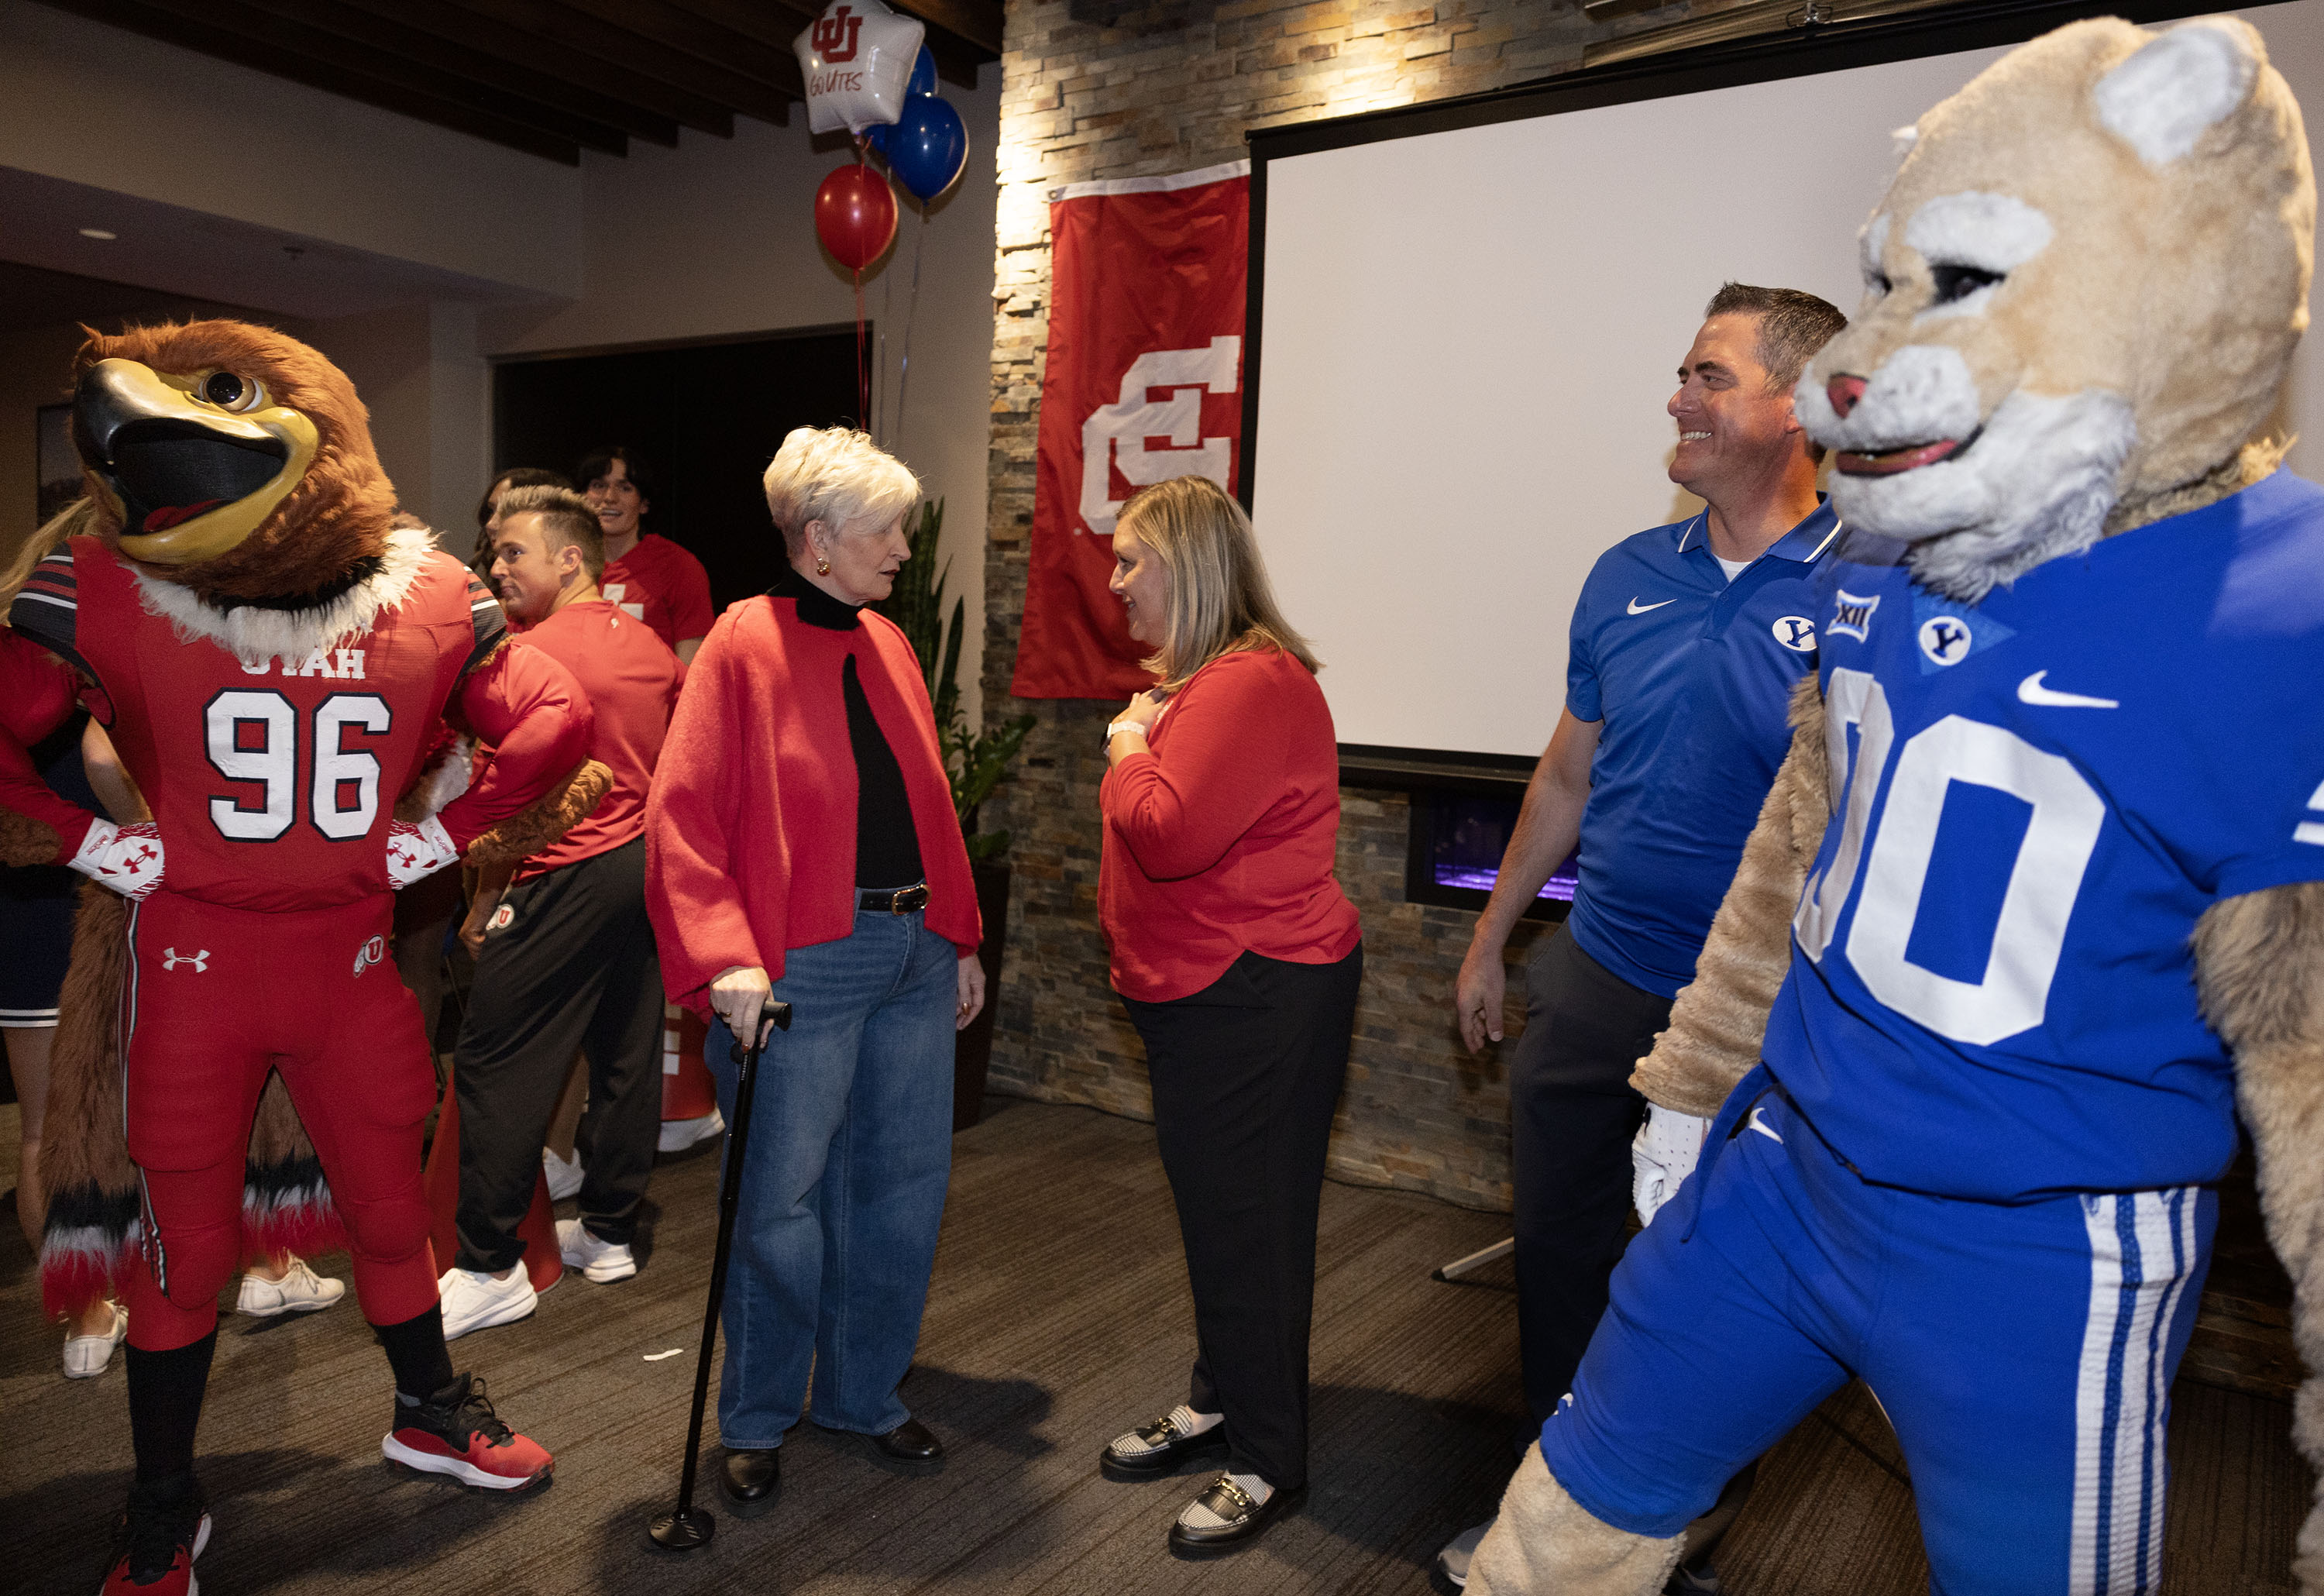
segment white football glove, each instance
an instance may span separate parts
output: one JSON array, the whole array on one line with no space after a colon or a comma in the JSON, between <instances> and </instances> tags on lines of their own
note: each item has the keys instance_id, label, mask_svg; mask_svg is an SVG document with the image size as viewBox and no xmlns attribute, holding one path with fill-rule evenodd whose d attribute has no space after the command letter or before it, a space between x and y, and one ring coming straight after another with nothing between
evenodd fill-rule
<instances>
[{"instance_id":1,"label":"white football glove","mask_svg":"<svg viewBox=\"0 0 2324 1596\"><path fill-rule=\"evenodd\" d=\"M132 900L143 899L160 886L163 873L163 849L155 823L143 821L119 826L106 818L95 818L79 849L68 865Z\"/></svg>"},{"instance_id":2,"label":"white football glove","mask_svg":"<svg viewBox=\"0 0 2324 1596\"><path fill-rule=\"evenodd\" d=\"M392 886L399 890L457 861L460 853L438 817L431 815L416 825L397 821L391 822L387 845L387 872Z\"/></svg>"},{"instance_id":3,"label":"white football glove","mask_svg":"<svg viewBox=\"0 0 2324 1596\"><path fill-rule=\"evenodd\" d=\"M1634 1203L1643 1224L1650 1224L1657 1210L1672 1196L1696 1165L1711 1121L1649 1103L1649 1112L1633 1141Z\"/></svg>"}]
</instances>

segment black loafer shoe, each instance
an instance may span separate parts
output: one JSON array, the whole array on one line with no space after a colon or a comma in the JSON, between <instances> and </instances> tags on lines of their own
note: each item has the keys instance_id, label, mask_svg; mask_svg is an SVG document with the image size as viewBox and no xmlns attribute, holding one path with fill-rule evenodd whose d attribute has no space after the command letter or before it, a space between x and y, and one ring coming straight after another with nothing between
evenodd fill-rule
<instances>
[{"instance_id":1,"label":"black loafer shoe","mask_svg":"<svg viewBox=\"0 0 2324 1596\"><path fill-rule=\"evenodd\" d=\"M1176 1519L1167 1536L1172 1552L1185 1557L1201 1557L1229 1554L1252 1543L1273 1523L1296 1508L1305 1498L1305 1488L1273 1490L1264 1503L1253 1503L1248 1494L1233 1483L1231 1476L1222 1473L1195 1501L1222 1522L1208 1527L1192 1527Z\"/></svg>"},{"instance_id":2,"label":"black loafer shoe","mask_svg":"<svg viewBox=\"0 0 2324 1596\"><path fill-rule=\"evenodd\" d=\"M1193 1458L1223 1454L1230 1446L1222 1423L1192 1435L1181 1430L1167 1414L1109 1444L1101 1453L1100 1468L1102 1475L1119 1481L1147 1481L1173 1473ZM1122 1441L1133 1437L1143 1444L1143 1450L1126 1452L1120 1450Z\"/></svg>"},{"instance_id":3,"label":"black loafer shoe","mask_svg":"<svg viewBox=\"0 0 2324 1596\"><path fill-rule=\"evenodd\" d=\"M720 1476L722 1494L728 1507L739 1517L752 1518L774 1508L779 1490L779 1449L725 1449Z\"/></svg>"},{"instance_id":4,"label":"black loafer shoe","mask_svg":"<svg viewBox=\"0 0 2324 1596\"><path fill-rule=\"evenodd\" d=\"M868 1437L877 1454L890 1462L918 1470L931 1470L942 1463L944 1446L935 1435L916 1420L908 1419L891 1431Z\"/></svg>"}]
</instances>

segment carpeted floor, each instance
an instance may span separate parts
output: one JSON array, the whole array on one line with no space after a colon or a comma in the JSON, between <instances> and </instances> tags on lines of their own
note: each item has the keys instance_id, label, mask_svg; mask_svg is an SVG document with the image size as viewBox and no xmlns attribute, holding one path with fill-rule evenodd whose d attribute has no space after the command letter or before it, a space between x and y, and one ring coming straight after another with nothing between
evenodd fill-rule
<instances>
[{"instance_id":1,"label":"carpeted floor","mask_svg":"<svg viewBox=\"0 0 2324 1596\"><path fill-rule=\"evenodd\" d=\"M608 1287L569 1275L531 1320L455 1342L456 1362L485 1373L506 1416L558 1452L557 1483L530 1500L489 1500L388 1471L376 1450L387 1419L385 1367L351 1304L278 1325L226 1318L201 1442L217 1533L198 1571L211 1593L492 1591L497 1596L583 1592L1158 1592L1423 1591L1437 1545L1489 1511L1508 1471L1517 1424L1514 1307L1506 1262L1457 1285L1431 1282L1429 1268L1505 1236L1507 1220L1396 1194L1326 1187L1314 1370L1314 1486L1307 1507L1247 1554L1216 1564L1176 1562L1163 1543L1168 1520L1202 1479L1121 1486L1098 1477L1093 1457L1109 1436L1182 1398L1192 1323L1174 1224L1149 1128L1088 1111L1001 1101L956 1142L956 1172L918 1365L904 1395L951 1448L936 1478L891 1475L850 1443L802 1425L785 1450L784 1498L775 1513L747 1524L721 1513L714 1543L682 1559L649 1549L642 1529L673 1495L715 1218L715 1159L700 1153L662 1162L641 1276ZM96 1589L129 1467L121 1373L66 1383L13 1214L0 1248L0 1591L84 1592ZM1745 1596L1882 1596L1927 1588L1908 1485L1877 1408L1855 1388L1834 1398L1776 1449L1720 1560L1727 1591ZM2181 1383L2173 1425L2168 1591L2192 1596L2288 1594L2291 1543L2308 1494L2282 1405ZM0 1111L0 1160L14 1161L14 1110Z\"/></svg>"}]
</instances>

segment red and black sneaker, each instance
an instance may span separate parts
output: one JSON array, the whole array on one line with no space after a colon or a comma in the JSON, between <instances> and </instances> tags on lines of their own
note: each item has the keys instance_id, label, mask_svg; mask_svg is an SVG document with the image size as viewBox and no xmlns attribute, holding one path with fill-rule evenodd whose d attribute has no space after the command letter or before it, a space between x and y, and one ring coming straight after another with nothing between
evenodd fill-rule
<instances>
[{"instance_id":1,"label":"red and black sneaker","mask_svg":"<svg viewBox=\"0 0 2324 1596\"><path fill-rule=\"evenodd\" d=\"M115 1534L115 1556L98 1596L197 1596L199 1587L192 1566L208 1540L212 1523L198 1489L183 1478L160 1487L133 1484L127 1508Z\"/></svg>"},{"instance_id":2,"label":"red and black sneaker","mask_svg":"<svg viewBox=\"0 0 2324 1596\"><path fill-rule=\"evenodd\" d=\"M554 1460L546 1450L497 1419L482 1379L464 1373L426 1402L413 1406L398 1396L392 1428L383 1440L383 1453L389 1461L418 1471L447 1475L474 1489L516 1493L549 1482Z\"/></svg>"}]
</instances>

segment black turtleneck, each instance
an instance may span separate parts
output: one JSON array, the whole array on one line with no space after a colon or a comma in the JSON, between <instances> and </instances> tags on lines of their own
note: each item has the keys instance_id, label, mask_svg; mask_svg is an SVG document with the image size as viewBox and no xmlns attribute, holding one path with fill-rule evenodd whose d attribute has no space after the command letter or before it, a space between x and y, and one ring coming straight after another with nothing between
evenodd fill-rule
<instances>
[{"instance_id":1,"label":"black turtleneck","mask_svg":"<svg viewBox=\"0 0 2324 1596\"><path fill-rule=\"evenodd\" d=\"M842 684L851 748L858 776L855 881L861 889L910 887L924 879L924 867L900 767L876 720L859 678L855 655L851 651L842 665ZM834 597L792 568L769 591L771 597L793 599L801 623L831 631L850 632L860 627L859 606Z\"/></svg>"}]
</instances>

